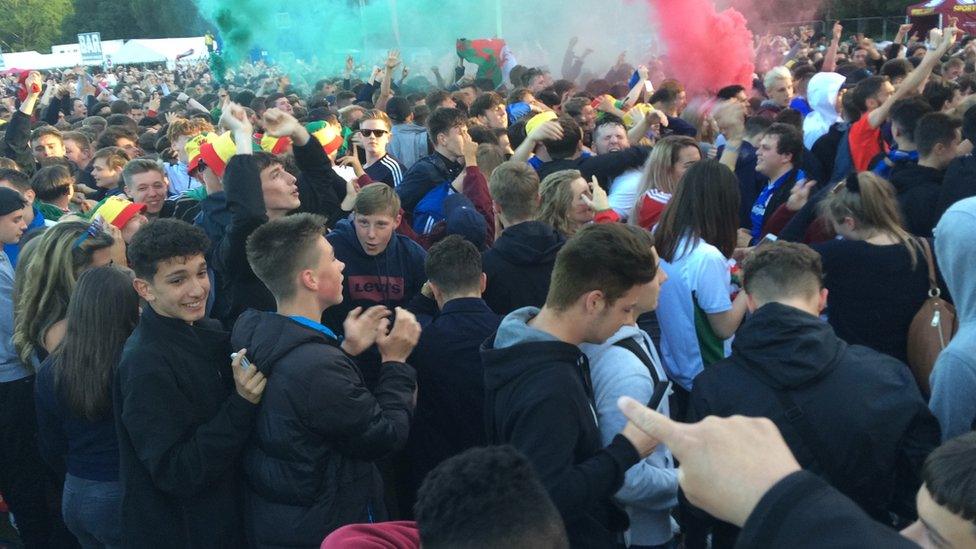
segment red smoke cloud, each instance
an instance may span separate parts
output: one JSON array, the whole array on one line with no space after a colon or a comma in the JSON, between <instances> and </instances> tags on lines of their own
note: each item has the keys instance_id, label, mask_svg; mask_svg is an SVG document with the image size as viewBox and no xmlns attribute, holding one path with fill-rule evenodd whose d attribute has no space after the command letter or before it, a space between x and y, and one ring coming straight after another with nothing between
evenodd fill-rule
<instances>
[{"instance_id":1,"label":"red smoke cloud","mask_svg":"<svg viewBox=\"0 0 976 549\"><path fill-rule=\"evenodd\" d=\"M649 0L657 12L657 27L667 47L668 73L681 81L689 95L702 92L713 92L727 85L738 84L751 88L754 69L753 35L747 27L746 19L741 13L731 8L718 12L711 0Z\"/></svg>"}]
</instances>

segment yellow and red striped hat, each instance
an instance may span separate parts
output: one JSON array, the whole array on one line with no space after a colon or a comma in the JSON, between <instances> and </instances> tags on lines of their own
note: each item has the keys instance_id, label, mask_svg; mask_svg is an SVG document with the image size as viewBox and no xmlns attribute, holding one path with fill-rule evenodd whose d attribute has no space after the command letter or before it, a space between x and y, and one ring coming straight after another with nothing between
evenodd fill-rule
<instances>
[{"instance_id":1,"label":"yellow and red striped hat","mask_svg":"<svg viewBox=\"0 0 976 549\"><path fill-rule=\"evenodd\" d=\"M343 138L341 132L331 125L324 121L317 121L306 125L306 128L317 140L321 144L327 155L336 151L343 145Z\"/></svg>"},{"instance_id":2,"label":"yellow and red striped hat","mask_svg":"<svg viewBox=\"0 0 976 549\"><path fill-rule=\"evenodd\" d=\"M230 131L220 135L202 133L187 142L186 149L189 158L188 171L191 175L201 167L201 163L211 168L218 177L222 177L228 160L236 153L236 147Z\"/></svg>"},{"instance_id":3,"label":"yellow and red striped hat","mask_svg":"<svg viewBox=\"0 0 976 549\"><path fill-rule=\"evenodd\" d=\"M115 195L107 198L98 208L93 215L99 215L107 222L120 229L124 228L127 223L135 216L146 211L147 205L142 203L135 203L120 196Z\"/></svg>"}]
</instances>

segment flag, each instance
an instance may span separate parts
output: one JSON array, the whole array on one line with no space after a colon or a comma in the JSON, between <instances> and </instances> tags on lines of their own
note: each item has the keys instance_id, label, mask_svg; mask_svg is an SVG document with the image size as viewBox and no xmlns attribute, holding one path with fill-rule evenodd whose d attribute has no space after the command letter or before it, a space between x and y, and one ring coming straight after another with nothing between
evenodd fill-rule
<instances>
[{"instance_id":1,"label":"flag","mask_svg":"<svg viewBox=\"0 0 976 549\"><path fill-rule=\"evenodd\" d=\"M458 38L456 47L458 55L465 60L478 66L477 78L491 79L496 87L501 85L511 68L515 66L516 62L504 39L479 39L471 40Z\"/></svg>"}]
</instances>

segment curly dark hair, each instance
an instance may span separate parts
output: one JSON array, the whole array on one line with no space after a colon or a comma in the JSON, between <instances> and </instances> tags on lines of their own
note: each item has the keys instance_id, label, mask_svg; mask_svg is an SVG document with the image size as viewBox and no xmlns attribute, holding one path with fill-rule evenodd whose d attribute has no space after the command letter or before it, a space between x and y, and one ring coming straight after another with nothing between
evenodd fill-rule
<instances>
[{"instance_id":1,"label":"curly dark hair","mask_svg":"<svg viewBox=\"0 0 976 549\"><path fill-rule=\"evenodd\" d=\"M496 548L510 547L565 548L568 544L561 518L527 459L511 446L494 446L470 449L443 462L430 472L418 492L415 514L422 544L425 549L458 548Z\"/></svg>"},{"instance_id":2,"label":"curly dark hair","mask_svg":"<svg viewBox=\"0 0 976 549\"><path fill-rule=\"evenodd\" d=\"M167 218L150 222L137 231L128 247L128 254L130 266L139 278L151 281L157 271L159 263L172 258L193 256L206 253L210 245L210 241L202 229L177 219Z\"/></svg>"}]
</instances>

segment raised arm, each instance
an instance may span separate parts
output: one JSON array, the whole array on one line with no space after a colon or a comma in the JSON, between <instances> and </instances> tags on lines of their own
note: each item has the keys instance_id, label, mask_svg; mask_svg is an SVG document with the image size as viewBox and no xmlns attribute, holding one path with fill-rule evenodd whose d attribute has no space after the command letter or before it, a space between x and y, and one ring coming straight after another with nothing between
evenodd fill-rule
<instances>
[{"instance_id":1,"label":"raised arm","mask_svg":"<svg viewBox=\"0 0 976 549\"><path fill-rule=\"evenodd\" d=\"M940 59L953 45L958 30L954 25L954 20L952 26L946 27L940 35L939 29L932 29L930 36L930 43L936 43L935 49L928 50L919 65L910 73L906 77L896 89L894 93L879 107L869 114L868 121L872 128L878 128L886 121L893 103L906 96L925 82Z\"/></svg>"}]
</instances>

